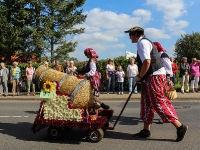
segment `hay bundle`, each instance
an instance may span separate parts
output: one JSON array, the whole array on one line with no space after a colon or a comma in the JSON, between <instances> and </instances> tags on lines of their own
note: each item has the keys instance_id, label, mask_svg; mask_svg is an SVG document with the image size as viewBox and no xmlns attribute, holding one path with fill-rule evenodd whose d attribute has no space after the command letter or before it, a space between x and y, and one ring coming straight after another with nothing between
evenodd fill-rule
<instances>
[{"instance_id":1,"label":"hay bundle","mask_svg":"<svg viewBox=\"0 0 200 150\"><path fill-rule=\"evenodd\" d=\"M61 94L66 94L70 95L70 101L71 105L82 108L86 107L87 104L89 104L89 107L92 106L92 105L94 101L94 97L92 92L92 88L89 81L85 79L81 80L74 76L71 76L61 72L54 70L50 68L46 68L45 66L40 66L36 71L34 76L35 84L39 86L40 88L47 80L52 81L57 81L59 84L59 88L58 88Z\"/></svg>"}]
</instances>

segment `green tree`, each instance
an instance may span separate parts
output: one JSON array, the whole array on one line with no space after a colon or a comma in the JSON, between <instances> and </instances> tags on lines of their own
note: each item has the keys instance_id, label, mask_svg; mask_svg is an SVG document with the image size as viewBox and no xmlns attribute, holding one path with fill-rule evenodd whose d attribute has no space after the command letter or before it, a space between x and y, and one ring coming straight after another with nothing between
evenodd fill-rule
<instances>
[{"instance_id":1,"label":"green tree","mask_svg":"<svg viewBox=\"0 0 200 150\"><path fill-rule=\"evenodd\" d=\"M82 13L82 9L77 9L80 7L85 3L85 0L42 0L43 12L41 12L42 16L41 21L42 27L45 32L44 32L43 36L46 43L46 47L45 47L51 54L51 62L53 62L56 58L60 60L61 60L69 58L68 52L72 52L76 50L75 49L77 42L72 43L72 38L75 34L79 34L84 32L84 28L74 28L74 26L82 23L85 21L86 17L87 16Z\"/></svg>"},{"instance_id":2,"label":"green tree","mask_svg":"<svg viewBox=\"0 0 200 150\"><path fill-rule=\"evenodd\" d=\"M180 62L182 57L186 57L188 58L188 62L191 62L193 57L194 58L200 59L200 33L196 32L191 33L193 34L189 34L181 35L181 38L177 40L176 44L175 45L175 53L179 62Z\"/></svg>"},{"instance_id":3,"label":"green tree","mask_svg":"<svg viewBox=\"0 0 200 150\"><path fill-rule=\"evenodd\" d=\"M23 60L29 60L29 55L34 54L38 59L39 62L45 53L50 52L51 54L51 63L55 58L60 60L69 59L68 53L74 51L76 46L77 46L77 42L72 42L73 36L84 32L84 28L75 28L75 26L84 22L87 16L83 14L80 8L85 2L85 0L0 0L0 58L4 58L7 62L11 62L11 56L16 55L22 56Z\"/></svg>"},{"instance_id":4,"label":"green tree","mask_svg":"<svg viewBox=\"0 0 200 150\"><path fill-rule=\"evenodd\" d=\"M26 9L27 3L25 0L20 0L16 1L12 0L1 0L0 3L0 52L1 59L3 56L7 62L11 62L11 56L17 54L17 52L25 52L26 48L25 42L27 38L31 33L30 25L31 21L30 17L27 16L29 16L29 12L27 8Z\"/></svg>"}]
</instances>

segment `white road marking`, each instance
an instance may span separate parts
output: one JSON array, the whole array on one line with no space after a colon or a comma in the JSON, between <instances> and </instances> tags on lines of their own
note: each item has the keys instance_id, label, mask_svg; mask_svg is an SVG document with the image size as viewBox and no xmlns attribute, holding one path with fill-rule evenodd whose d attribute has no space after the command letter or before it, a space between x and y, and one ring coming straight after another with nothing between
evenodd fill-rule
<instances>
[{"instance_id":1,"label":"white road marking","mask_svg":"<svg viewBox=\"0 0 200 150\"><path fill-rule=\"evenodd\" d=\"M30 116L0 116L0 118L28 118Z\"/></svg>"}]
</instances>

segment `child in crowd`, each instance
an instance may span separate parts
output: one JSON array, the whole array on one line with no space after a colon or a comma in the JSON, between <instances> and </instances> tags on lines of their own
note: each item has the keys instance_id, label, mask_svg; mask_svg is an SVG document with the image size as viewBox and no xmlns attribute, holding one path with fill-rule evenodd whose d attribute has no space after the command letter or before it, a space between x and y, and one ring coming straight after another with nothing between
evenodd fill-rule
<instances>
[{"instance_id":1,"label":"child in crowd","mask_svg":"<svg viewBox=\"0 0 200 150\"><path fill-rule=\"evenodd\" d=\"M116 74L117 78L118 86L119 93L117 94L122 94L123 96L123 85L125 73L124 72L122 66L118 66Z\"/></svg>"},{"instance_id":2,"label":"child in crowd","mask_svg":"<svg viewBox=\"0 0 200 150\"><path fill-rule=\"evenodd\" d=\"M69 72L69 73L67 74L76 76L75 71L76 73L77 68L78 67L74 66L74 61L70 61Z\"/></svg>"}]
</instances>

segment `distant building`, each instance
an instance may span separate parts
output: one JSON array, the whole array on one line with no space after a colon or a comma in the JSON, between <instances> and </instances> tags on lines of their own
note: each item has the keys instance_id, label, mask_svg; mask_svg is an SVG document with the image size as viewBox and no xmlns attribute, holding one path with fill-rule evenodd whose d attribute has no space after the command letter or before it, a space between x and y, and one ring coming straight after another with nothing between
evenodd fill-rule
<instances>
[{"instance_id":1,"label":"distant building","mask_svg":"<svg viewBox=\"0 0 200 150\"><path fill-rule=\"evenodd\" d=\"M132 58L132 57L136 58L137 56L138 55L131 52L127 51L125 53L126 59Z\"/></svg>"}]
</instances>

